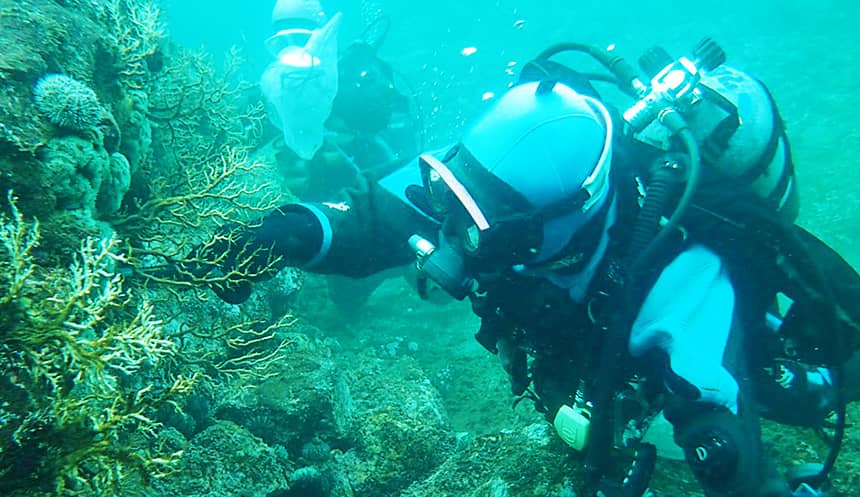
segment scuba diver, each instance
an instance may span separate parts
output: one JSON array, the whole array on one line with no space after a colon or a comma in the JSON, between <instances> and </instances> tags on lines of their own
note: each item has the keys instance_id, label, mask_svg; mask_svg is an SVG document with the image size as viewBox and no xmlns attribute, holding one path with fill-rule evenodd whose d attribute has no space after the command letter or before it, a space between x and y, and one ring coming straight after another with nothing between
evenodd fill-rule
<instances>
[{"instance_id":1,"label":"scuba diver","mask_svg":"<svg viewBox=\"0 0 860 497\"><path fill-rule=\"evenodd\" d=\"M377 55L387 33L389 19L379 16L366 27L363 36L339 53L337 39L341 16L340 12L328 19L318 0L278 0L272 11L273 34L264 43L274 59L261 76L261 87L270 120L282 132L275 142L277 166L283 173L291 193L306 201L326 201L343 188L360 188L362 182L383 177L420 152L423 140L420 114L414 101L399 90L395 70ZM342 314L352 316L384 280L387 273L361 279L349 279L332 276L327 278L330 299ZM403 273L395 270L392 275Z\"/></svg>"},{"instance_id":2,"label":"scuba diver","mask_svg":"<svg viewBox=\"0 0 860 497\"><path fill-rule=\"evenodd\" d=\"M724 63L725 55L712 40L703 40L690 56L674 58L657 47L640 58L641 73L613 52L573 42L549 48L524 67L518 83L494 101L451 148L420 155L384 177L322 203L293 203L280 207L236 238L209 246L194 259L215 261L205 270L238 276L211 288L226 301L239 302L250 293L250 282L223 266L236 258L223 256L252 248L261 260L244 261L247 266L297 266L312 272L360 277L413 261L419 274L418 289L423 296L438 287L457 299L469 299L482 324L475 338L500 359L517 400L530 399L567 444L584 453L583 495L640 496L646 493L658 449L648 441L648 428L661 415L672 424L676 443L707 496L794 497L823 495L845 431L845 403L860 399L860 317L855 305L860 293L860 277L839 255L794 222L799 208L790 146L775 103L763 83ZM831 452L823 463L796 466L783 475L761 445L760 417L819 430L829 425ZM551 59L564 52L585 52L609 71L582 73ZM623 481L612 480L613 447L633 460ZM601 93L617 91L633 102L628 107L614 108Z\"/></svg>"},{"instance_id":3,"label":"scuba diver","mask_svg":"<svg viewBox=\"0 0 860 497\"><path fill-rule=\"evenodd\" d=\"M271 122L281 131L276 157L287 178L291 191L303 200L322 201L343 188L354 186L362 173L375 177L382 177L419 152L421 147L421 124L413 101L397 88L395 70L377 54L387 32L387 18L379 17L366 27L364 36L339 53L337 39L341 18L340 12L329 19L317 0L278 0L272 12L272 23L275 33L264 42L274 60L265 70L261 78L261 87Z\"/></svg>"}]
</instances>

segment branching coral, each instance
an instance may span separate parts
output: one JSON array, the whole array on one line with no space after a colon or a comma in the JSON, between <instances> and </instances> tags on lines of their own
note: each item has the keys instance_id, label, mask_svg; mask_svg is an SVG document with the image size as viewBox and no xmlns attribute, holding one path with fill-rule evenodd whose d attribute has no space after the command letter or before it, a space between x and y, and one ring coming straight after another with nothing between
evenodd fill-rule
<instances>
[{"instance_id":1,"label":"branching coral","mask_svg":"<svg viewBox=\"0 0 860 497\"><path fill-rule=\"evenodd\" d=\"M243 100L252 85L236 76L243 62L240 52L234 48L228 54L223 69L217 71L209 57L204 53L182 51L172 55L170 64L153 80L150 101L149 118L167 133L165 140L171 147L171 157L177 164L186 165L211 158L219 153L222 146L251 146L259 139L266 113L261 103L247 105Z\"/></svg>"},{"instance_id":2,"label":"branching coral","mask_svg":"<svg viewBox=\"0 0 860 497\"><path fill-rule=\"evenodd\" d=\"M261 164L251 161L243 150L227 147L213 162L200 164L198 168L183 169L179 177L159 177L152 187L151 199L137 207L133 214L114 220L114 226L134 226L136 231L143 231L146 226L155 227L159 230L169 227L184 229L198 229L207 225L217 228L230 223L247 220L249 216L258 216L276 206L279 198L267 184L248 186L241 180L261 168Z\"/></svg>"},{"instance_id":3,"label":"branching coral","mask_svg":"<svg viewBox=\"0 0 860 497\"><path fill-rule=\"evenodd\" d=\"M169 54L167 66L148 83L148 117L153 123L153 157L137 177L147 176L146 187L124 213L111 221L133 247L133 266L145 269L139 273L154 281L199 289L252 279L273 268L275 262L250 249L232 251L240 257L226 274L215 271L185 271L180 278L159 278L156 271L149 271L153 261L165 262L176 268L215 267L220 262L198 257L208 246L215 251L219 247L241 243L239 231L279 204L279 194L271 184L261 179L266 166L248 158L248 151L257 142L265 113L260 105L252 105L243 111L248 84L237 79L236 74L241 62L237 52L232 51L223 70L216 70L206 54L183 52ZM195 256L189 249L201 245Z\"/></svg>"},{"instance_id":4,"label":"branching coral","mask_svg":"<svg viewBox=\"0 0 860 497\"><path fill-rule=\"evenodd\" d=\"M12 220L0 216L0 239L3 245L3 257L0 257L0 288L4 292L0 296L0 309L4 309L8 306L20 300L26 283L34 273L33 250L38 246L39 234L39 225L37 220L32 225L28 225L24 222L23 218L10 194L9 199L12 215ZM8 323L3 323L2 331L7 329Z\"/></svg>"},{"instance_id":5,"label":"branching coral","mask_svg":"<svg viewBox=\"0 0 860 497\"><path fill-rule=\"evenodd\" d=\"M161 40L164 35L164 28L160 19L160 10L156 2L152 0L107 0L102 3L102 15L106 24L109 28L112 39L117 48L120 68L120 79L128 89L142 89L148 80L147 59L157 53Z\"/></svg>"},{"instance_id":6,"label":"branching coral","mask_svg":"<svg viewBox=\"0 0 860 497\"><path fill-rule=\"evenodd\" d=\"M0 123L0 145L7 144L12 145L14 150L21 152L33 152L33 147L26 145L22 139L18 135L15 130L1 122Z\"/></svg>"},{"instance_id":7,"label":"branching coral","mask_svg":"<svg viewBox=\"0 0 860 497\"><path fill-rule=\"evenodd\" d=\"M159 426L147 414L160 406L172 402L190 390L194 380L179 376L159 384L135 385L134 375L175 355L175 345L163 336L162 323L155 316L151 305L137 300L123 288L123 279L115 271L117 264L126 261L116 250L119 242L115 239L85 241L74 264L67 270L44 269L35 265L33 254L39 239L38 224L27 225L10 194L11 217L0 216L0 309L0 379L0 491L5 495L32 495L51 492L58 496L81 495L118 495L126 478L152 478L168 473L178 454L156 455L144 444L128 445L122 442L132 433L145 439Z\"/></svg>"},{"instance_id":8,"label":"branching coral","mask_svg":"<svg viewBox=\"0 0 860 497\"><path fill-rule=\"evenodd\" d=\"M196 365L204 368L207 381L213 384L223 384L230 383L241 387L257 384L264 380L282 373L286 350L305 340L305 336L288 332L295 322L295 317L287 315L268 325L262 321L246 321L232 324L219 320L202 324L193 318L185 322L181 328L175 340L180 344L180 353L173 359L178 362L183 362L185 366Z\"/></svg>"},{"instance_id":9,"label":"branching coral","mask_svg":"<svg viewBox=\"0 0 860 497\"><path fill-rule=\"evenodd\" d=\"M139 268L141 276L153 281L199 289L235 281L250 280L273 270L278 261L274 258L261 257L257 250L232 250L235 259L231 271L215 273L180 269L207 266L218 266L221 261L197 256L208 247L242 244L239 233L261 216L279 204L279 197L267 183L248 187L245 180L261 168L261 164L249 160L246 153L241 149L225 148L214 161L196 168L184 168L178 171L179 177L159 177L152 186L151 198L135 208L134 213L115 219L113 225L122 231L135 234L132 264ZM147 257L166 261L180 271L181 278L163 278L143 261ZM221 258L228 257L224 252L219 252ZM196 251L189 251L194 246L201 247Z\"/></svg>"}]
</instances>

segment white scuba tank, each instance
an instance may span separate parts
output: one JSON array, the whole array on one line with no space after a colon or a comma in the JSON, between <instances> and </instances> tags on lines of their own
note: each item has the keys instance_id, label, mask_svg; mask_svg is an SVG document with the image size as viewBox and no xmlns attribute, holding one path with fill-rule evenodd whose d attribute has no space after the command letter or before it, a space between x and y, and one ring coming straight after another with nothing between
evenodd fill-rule
<instances>
[{"instance_id":1,"label":"white scuba tank","mask_svg":"<svg viewBox=\"0 0 860 497\"><path fill-rule=\"evenodd\" d=\"M705 166L717 168L721 173L749 185L755 194L766 201L768 206L786 220L795 221L798 209L797 187L791 160L789 145L773 99L762 83L744 72L729 66L723 65L703 74L700 83L732 104L737 110L737 126L725 146L709 157ZM691 107L685 117L701 145L709 140L726 113L705 93L700 101Z\"/></svg>"}]
</instances>

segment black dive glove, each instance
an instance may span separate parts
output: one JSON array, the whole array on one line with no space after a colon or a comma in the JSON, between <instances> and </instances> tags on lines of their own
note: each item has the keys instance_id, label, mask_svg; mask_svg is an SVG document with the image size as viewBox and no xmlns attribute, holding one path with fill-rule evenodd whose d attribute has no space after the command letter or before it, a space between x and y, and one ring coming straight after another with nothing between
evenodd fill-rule
<instances>
[{"instance_id":1,"label":"black dive glove","mask_svg":"<svg viewBox=\"0 0 860 497\"><path fill-rule=\"evenodd\" d=\"M317 219L308 210L290 203L275 210L259 222L243 226L233 225L220 230L213 238L191 250L181 263L177 264L176 272L179 278L187 281L205 284L220 298L230 304L241 304L252 294L251 282L268 280L285 267L303 265L312 259L318 252L322 242L322 229Z\"/></svg>"}]
</instances>

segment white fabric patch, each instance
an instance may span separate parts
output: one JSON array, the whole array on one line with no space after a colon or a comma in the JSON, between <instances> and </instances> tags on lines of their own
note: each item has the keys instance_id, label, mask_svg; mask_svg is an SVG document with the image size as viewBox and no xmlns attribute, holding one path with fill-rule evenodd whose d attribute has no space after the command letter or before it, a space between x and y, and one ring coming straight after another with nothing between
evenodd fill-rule
<instances>
[{"instance_id":1,"label":"white fabric patch","mask_svg":"<svg viewBox=\"0 0 860 497\"><path fill-rule=\"evenodd\" d=\"M702 395L700 400L724 406L737 413L738 384L722 363L733 320L735 297L733 288L719 257L704 246L696 245L681 254L666 267L649 293L633 325L629 345L630 354L637 357L656 347L667 352L672 371L696 387Z\"/></svg>"}]
</instances>

